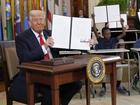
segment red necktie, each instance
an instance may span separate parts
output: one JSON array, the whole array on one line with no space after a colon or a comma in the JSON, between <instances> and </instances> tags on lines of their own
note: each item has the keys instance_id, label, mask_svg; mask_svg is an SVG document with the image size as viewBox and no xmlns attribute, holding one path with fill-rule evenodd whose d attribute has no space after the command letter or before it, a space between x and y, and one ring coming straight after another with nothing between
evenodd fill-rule
<instances>
[{"instance_id":1,"label":"red necktie","mask_svg":"<svg viewBox=\"0 0 140 105\"><path fill-rule=\"evenodd\" d=\"M39 39L41 47L44 43L43 37L40 33L39 35ZM47 60L49 59L49 54L48 53L44 55L44 59Z\"/></svg>"}]
</instances>

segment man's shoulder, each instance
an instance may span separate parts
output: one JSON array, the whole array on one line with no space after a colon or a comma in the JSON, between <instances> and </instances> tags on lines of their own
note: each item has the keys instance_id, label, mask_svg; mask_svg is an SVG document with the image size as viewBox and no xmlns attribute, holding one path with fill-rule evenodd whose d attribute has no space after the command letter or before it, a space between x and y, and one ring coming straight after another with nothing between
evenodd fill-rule
<instances>
[{"instance_id":1,"label":"man's shoulder","mask_svg":"<svg viewBox=\"0 0 140 105\"><path fill-rule=\"evenodd\" d=\"M32 33L31 29L28 29L23 32L19 33L16 37L16 39L21 38L19 39L24 38L31 36L28 34L32 34Z\"/></svg>"},{"instance_id":2,"label":"man's shoulder","mask_svg":"<svg viewBox=\"0 0 140 105\"><path fill-rule=\"evenodd\" d=\"M18 34L17 36L20 36L25 35L31 33L31 29L28 29Z\"/></svg>"}]
</instances>

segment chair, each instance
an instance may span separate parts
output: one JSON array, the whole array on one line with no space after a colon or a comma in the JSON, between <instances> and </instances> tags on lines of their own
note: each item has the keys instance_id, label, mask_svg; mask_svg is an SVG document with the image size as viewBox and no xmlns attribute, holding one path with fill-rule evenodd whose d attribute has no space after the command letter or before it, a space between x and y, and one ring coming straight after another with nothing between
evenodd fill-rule
<instances>
[{"instance_id":1,"label":"chair","mask_svg":"<svg viewBox=\"0 0 140 105\"><path fill-rule=\"evenodd\" d=\"M27 104L27 100L25 103L23 100L19 100L19 99L15 97L11 97L9 93L10 85L14 79L14 78L18 72L19 71L17 67L18 63L18 58L16 53L15 42L16 41L1 41L0 44L0 48L2 56L2 67L4 75L4 82L5 86L6 96L7 105L12 105L14 100L15 101L22 103ZM40 95L36 98L35 102L40 102L41 100L41 95Z\"/></svg>"},{"instance_id":2,"label":"chair","mask_svg":"<svg viewBox=\"0 0 140 105\"><path fill-rule=\"evenodd\" d=\"M138 72L137 75L138 75L138 80L140 80L140 48L131 48L131 50L133 52L134 58L135 61L134 62L135 62L138 68ZM139 92L140 95L140 90L139 87L137 87L137 84L138 84L138 86L140 86L139 82L136 83L136 88L135 87L133 87L134 86L132 82L132 88ZM132 80L132 81L135 82ZM134 79L134 78L133 78Z\"/></svg>"},{"instance_id":3,"label":"chair","mask_svg":"<svg viewBox=\"0 0 140 105\"><path fill-rule=\"evenodd\" d=\"M126 58L125 62L122 57L122 61L124 61L124 62L116 64L116 68L127 68L126 69L128 71L127 74L128 72L128 90L127 91L129 96L130 96L131 86L131 71L130 62L130 58L129 54L130 50L124 49L125 50L121 53L124 53L125 57L126 56L125 60ZM124 70L126 70L124 69L122 69ZM120 55L120 57L121 57L121 56Z\"/></svg>"}]
</instances>

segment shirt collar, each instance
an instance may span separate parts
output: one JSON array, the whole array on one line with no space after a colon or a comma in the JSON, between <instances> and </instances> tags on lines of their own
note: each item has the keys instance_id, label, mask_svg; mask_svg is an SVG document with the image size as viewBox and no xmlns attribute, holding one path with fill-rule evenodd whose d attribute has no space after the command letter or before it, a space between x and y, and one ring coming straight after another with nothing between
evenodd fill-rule
<instances>
[{"instance_id":1,"label":"shirt collar","mask_svg":"<svg viewBox=\"0 0 140 105\"><path fill-rule=\"evenodd\" d=\"M36 37L37 39L39 34L39 33L36 32L31 28L32 31ZM41 35L45 36L43 34L43 30L41 33Z\"/></svg>"}]
</instances>

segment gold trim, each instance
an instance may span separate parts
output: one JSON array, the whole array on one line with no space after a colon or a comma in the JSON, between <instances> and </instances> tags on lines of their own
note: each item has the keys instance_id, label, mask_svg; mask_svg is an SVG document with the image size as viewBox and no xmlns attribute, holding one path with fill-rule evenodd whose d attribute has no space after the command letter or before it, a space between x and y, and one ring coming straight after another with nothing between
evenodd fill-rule
<instances>
[{"instance_id":1,"label":"gold trim","mask_svg":"<svg viewBox=\"0 0 140 105\"><path fill-rule=\"evenodd\" d=\"M105 76L105 65L101 57L99 56L93 56L89 61L87 65L86 71L87 75L88 78L91 82L96 84L101 82ZM94 69L92 69L93 67L93 65L97 65L100 66L100 70L101 68L100 73L96 74L94 74L96 73L92 74L93 71L90 71ZM95 69L94 71L96 72Z\"/></svg>"}]
</instances>

